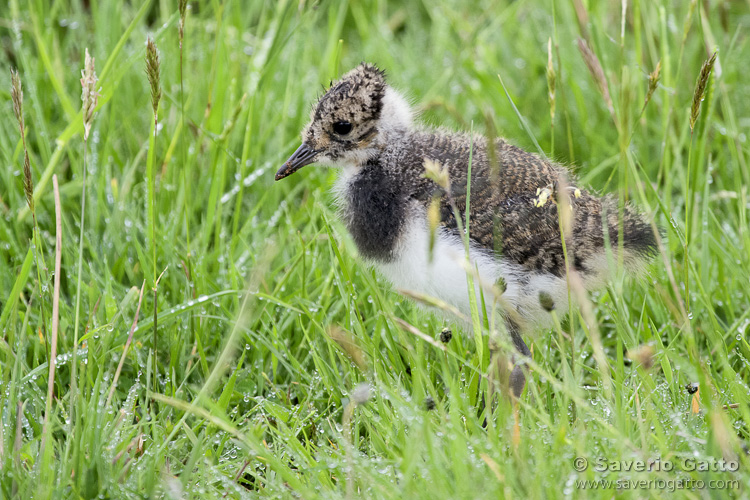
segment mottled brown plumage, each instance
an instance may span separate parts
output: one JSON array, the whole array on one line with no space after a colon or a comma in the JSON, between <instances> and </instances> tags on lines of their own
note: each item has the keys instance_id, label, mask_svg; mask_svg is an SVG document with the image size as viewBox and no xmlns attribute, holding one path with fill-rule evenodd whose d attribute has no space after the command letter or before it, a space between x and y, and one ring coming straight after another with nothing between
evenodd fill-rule
<instances>
[{"instance_id":1,"label":"mottled brown plumage","mask_svg":"<svg viewBox=\"0 0 750 500\"><path fill-rule=\"evenodd\" d=\"M560 276L565 272L557 204L553 198L542 206L536 206L537 190L550 186L570 186L566 201L572 209L572 234L568 236L569 256L576 269L584 273L590 272L585 263L590 257L601 254L605 245L605 227L613 247L617 248L619 229L619 206L614 198L599 198L580 188L578 197L571 195L578 182L566 169L499 139L495 141L496 165L492 166L486 138L478 136L417 131L405 134L403 147L388 148L383 154L383 164L396 167L383 169L407 187L408 195L419 200L425 208L437 187L434 182L422 177L425 158L433 160L448 168L451 185L451 194L461 216L465 214L470 151L471 155L470 237L478 246L502 255L532 271L545 271ZM631 253L627 256L633 261L653 251L654 241L651 229L642 216L629 207L625 207L622 228L623 239ZM443 225L452 230L458 230L448 193L444 193L441 200L441 220ZM608 215L605 223L602 218L605 211Z\"/></svg>"}]
</instances>

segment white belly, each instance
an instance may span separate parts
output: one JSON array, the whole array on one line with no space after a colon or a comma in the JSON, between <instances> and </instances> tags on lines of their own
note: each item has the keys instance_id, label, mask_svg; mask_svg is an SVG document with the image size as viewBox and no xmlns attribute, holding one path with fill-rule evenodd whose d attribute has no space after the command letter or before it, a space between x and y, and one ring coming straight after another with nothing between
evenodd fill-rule
<instances>
[{"instance_id":1,"label":"white belly","mask_svg":"<svg viewBox=\"0 0 750 500\"><path fill-rule=\"evenodd\" d=\"M397 289L413 291L440 299L454 306L467 316L471 315L464 243L443 229L438 231L431 262L428 255L429 233L426 218L413 216L400 241L395 260L387 263L375 262L376 269ZM477 249L471 249L470 254L470 268L478 270L478 279L474 278L477 300L481 311L480 293L482 293L489 312L494 297L493 288L501 276L507 286L501 297L504 307L512 307L519 315L524 326L534 329L551 327L551 315L540 306L539 294L544 291L551 296L558 314L564 314L567 309L567 290L565 280L548 273L537 273L526 270L519 265Z\"/></svg>"}]
</instances>

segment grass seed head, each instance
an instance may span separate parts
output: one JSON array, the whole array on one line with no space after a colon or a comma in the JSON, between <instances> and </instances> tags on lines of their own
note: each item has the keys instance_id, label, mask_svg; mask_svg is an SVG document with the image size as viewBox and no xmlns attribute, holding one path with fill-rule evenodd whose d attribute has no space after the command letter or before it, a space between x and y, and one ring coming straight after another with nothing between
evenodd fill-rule
<instances>
[{"instance_id":1,"label":"grass seed head","mask_svg":"<svg viewBox=\"0 0 750 500\"><path fill-rule=\"evenodd\" d=\"M371 391L369 383L359 383L354 389L351 394L351 402L357 406L364 404L370 400L371 396Z\"/></svg>"},{"instance_id":2,"label":"grass seed head","mask_svg":"<svg viewBox=\"0 0 750 500\"><path fill-rule=\"evenodd\" d=\"M644 104L644 107L649 103L657 87L661 77L661 59L657 64L655 70L649 74L649 78L648 89Z\"/></svg>"},{"instance_id":3,"label":"grass seed head","mask_svg":"<svg viewBox=\"0 0 750 500\"><path fill-rule=\"evenodd\" d=\"M432 199L427 211L427 216L429 228L429 235L428 256L429 262L432 262L434 249L437 237L438 228L440 223L440 197L436 195Z\"/></svg>"},{"instance_id":4,"label":"grass seed head","mask_svg":"<svg viewBox=\"0 0 750 500\"><path fill-rule=\"evenodd\" d=\"M182 46L182 42L184 35L184 28L186 16L187 0L179 0L178 7L180 19L178 27L179 35L179 40L180 46Z\"/></svg>"},{"instance_id":5,"label":"grass seed head","mask_svg":"<svg viewBox=\"0 0 750 500\"><path fill-rule=\"evenodd\" d=\"M443 166L439 163L430 159L425 159L424 164L425 172L424 177L433 181L444 190L447 192L449 191L450 183L447 166Z\"/></svg>"},{"instance_id":6,"label":"grass seed head","mask_svg":"<svg viewBox=\"0 0 750 500\"><path fill-rule=\"evenodd\" d=\"M146 59L146 71L151 91L151 95L152 107L155 118L156 117L161 97L160 72L160 60L158 50L153 40L149 36L147 40Z\"/></svg>"},{"instance_id":7,"label":"grass seed head","mask_svg":"<svg viewBox=\"0 0 750 500\"><path fill-rule=\"evenodd\" d=\"M589 45L584 39L579 38L577 44L586 65L602 95L611 114L614 114L614 109L612 100L608 88L606 77L604 71L598 58Z\"/></svg>"},{"instance_id":8,"label":"grass seed head","mask_svg":"<svg viewBox=\"0 0 750 500\"><path fill-rule=\"evenodd\" d=\"M87 47L85 50L85 61L84 68L81 72L82 77L80 80L82 88L82 104L84 131L84 140L87 140L92 125L94 112L98 103L99 94L97 88L98 78L95 71L95 59L90 56Z\"/></svg>"},{"instance_id":9,"label":"grass seed head","mask_svg":"<svg viewBox=\"0 0 750 500\"><path fill-rule=\"evenodd\" d=\"M642 366L646 371L653 367L655 359L654 360L655 352L653 346L646 344L635 347L627 351L627 357Z\"/></svg>"},{"instance_id":10,"label":"grass seed head","mask_svg":"<svg viewBox=\"0 0 750 500\"><path fill-rule=\"evenodd\" d=\"M556 75L553 63L551 38L549 38L547 47L548 49L548 59L546 71L548 90L548 95L550 110L551 121L554 122L556 103Z\"/></svg>"},{"instance_id":11,"label":"grass seed head","mask_svg":"<svg viewBox=\"0 0 750 500\"><path fill-rule=\"evenodd\" d=\"M34 211L34 200L33 193L34 187L31 173L29 157L27 150L24 147L24 191L28 206L33 213Z\"/></svg>"},{"instance_id":12,"label":"grass seed head","mask_svg":"<svg viewBox=\"0 0 750 500\"><path fill-rule=\"evenodd\" d=\"M552 297L549 293L544 291L539 291L539 301L541 306L545 311L550 312L555 309L555 305L554 301Z\"/></svg>"},{"instance_id":13,"label":"grass seed head","mask_svg":"<svg viewBox=\"0 0 750 500\"><path fill-rule=\"evenodd\" d=\"M12 69L10 70L11 76L11 95L14 114L18 123L22 138L24 138L24 127L23 104L23 94L22 85L17 70Z\"/></svg>"},{"instance_id":14,"label":"grass seed head","mask_svg":"<svg viewBox=\"0 0 750 500\"><path fill-rule=\"evenodd\" d=\"M503 294L507 289L507 283L506 279L502 276L499 276L494 285L494 291L496 296L499 296Z\"/></svg>"},{"instance_id":15,"label":"grass seed head","mask_svg":"<svg viewBox=\"0 0 750 500\"><path fill-rule=\"evenodd\" d=\"M24 175L24 193L29 207L32 212L34 211L34 204L33 191L34 187L31 173L29 157L25 141L25 125L23 111L23 94L22 85L17 70L11 69L11 98L14 112L19 128L23 145L24 153L24 165L23 169Z\"/></svg>"},{"instance_id":16,"label":"grass seed head","mask_svg":"<svg viewBox=\"0 0 750 500\"><path fill-rule=\"evenodd\" d=\"M692 102L690 117L690 127L692 132L700 112L701 103L705 97L706 90L708 81L715 62L717 57L717 51L715 51L708 60L704 61L697 79Z\"/></svg>"}]
</instances>

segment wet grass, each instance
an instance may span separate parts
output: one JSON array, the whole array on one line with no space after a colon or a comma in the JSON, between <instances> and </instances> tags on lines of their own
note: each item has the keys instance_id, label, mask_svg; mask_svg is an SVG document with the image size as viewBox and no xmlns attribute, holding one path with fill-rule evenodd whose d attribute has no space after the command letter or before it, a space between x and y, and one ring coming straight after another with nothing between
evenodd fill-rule
<instances>
[{"instance_id":1,"label":"wet grass","mask_svg":"<svg viewBox=\"0 0 750 500\"><path fill-rule=\"evenodd\" d=\"M10 2L0 7L0 159L0 496L74 498L112 497L485 498L612 498L616 491L583 491L577 480L655 480L649 488L621 482L618 494L626 498L660 497L677 480L703 481L705 489L679 489L690 498L745 496L750 488L750 462L747 457L750 363L749 103L750 11L746 2L627 1L625 20L619 2L384 2L190 2L185 25L183 79L181 83L178 2L159 1L134 6L111 2ZM277 185L272 174L297 145L299 131L323 85L364 59L387 69L391 83L409 94L428 124L498 133L518 145L571 165L588 187L618 194L644 208L662 230L661 252L641 282L620 276L593 298L590 319L580 313L534 338L529 384L517 410L504 397L495 397L485 335L428 314L392 291L362 263L331 208L332 171L311 167ZM79 77L86 47L95 58L101 95L86 149L86 185ZM24 92L24 117L38 233L24 191L24 149L11 102L9 68L17 68ZM160 50L162 94L155 123L144 61L148 35ZM53 292L56 230L52 174L59 180L62 241L59 298ZM598 472L607 460L672 462L675 470ZM58 345L50 411L46 415L53 302L59 305ZM702 65L716 48L719 53L693 124L694 93ZM680 470L694 463L723 459L737 465L734 472ZM454 331L450 343L429 342L401 322L435 340L447 325ZM661 60L659 82L645 108L651 74ZM550 64L554 73L555 121L550 114ZM576 456L590 460L586 472L575 471Z\"/></svg>"}]
</instances>

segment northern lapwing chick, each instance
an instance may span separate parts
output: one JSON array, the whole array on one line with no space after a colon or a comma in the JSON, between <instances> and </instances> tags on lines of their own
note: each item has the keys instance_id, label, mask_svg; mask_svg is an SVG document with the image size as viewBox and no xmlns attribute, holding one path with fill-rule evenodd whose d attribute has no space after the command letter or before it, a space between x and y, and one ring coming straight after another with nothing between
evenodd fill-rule
<instances>
[{"instance_id":1,"label":"northern lapwing chick","mask_svg":"<svg viewBox=\"0 0 750 500\"><path fill-rule=\"evenodd\" d=\"M514 345L523 356L531 355L521 334L552 326L550 309L568 310L566 268L559 218L567 210L570 229L565 240L569 266L577 271L587 289L603 286L609 273L605 240L628 270L640 270L655 250L655 239L649 224L634 209L619 210L616 198L600 198L578 187L574 176L561 166L498 139L490 142L483 136L429 129L413 123L413 112L403 96L386 83L384 72L364 62L332 85L313 108L310 122L302 132L302 144L275 175L279 181L305 166L318 163L342 168L335 186L340 215L364 259L373 264L394 287L437 297L470 315L466 268L479 271L475 284L489 304L496 294ZM470 263L467 267L460 220L466 212L467 192L470 192L469 207ZM519 396L526 380L518 365L510 376L513 392ZM439 226L430 225L427 212L439 213ZM426 175L426 167L433 169L433 175Z\"/></svg>"}]
</instances>

